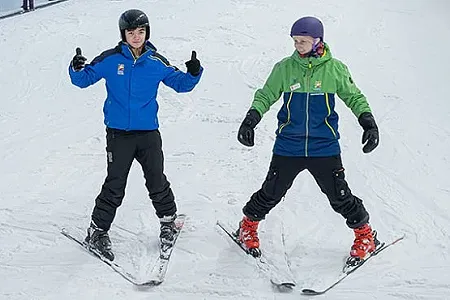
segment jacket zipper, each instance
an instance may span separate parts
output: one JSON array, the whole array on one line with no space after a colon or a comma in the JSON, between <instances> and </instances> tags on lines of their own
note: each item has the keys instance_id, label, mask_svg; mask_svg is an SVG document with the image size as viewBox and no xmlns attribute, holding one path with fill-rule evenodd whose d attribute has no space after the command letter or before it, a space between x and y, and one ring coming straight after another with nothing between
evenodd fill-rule
<instances>
[{"instance_id":1,"label":"jacket zipper","mask_svg":"<svg viewBox=\"0 0 450 300\"><path fill-rule=\"evenodd\" d=\"M311 60L308 65L307 81L306 92L307 92L306 99L306 120L305 124L306 128L305 147L305 157L308 157L308 148L309 128L309 100L310 94L309 90L311 74L312 65Z\"/></svg>"},{"instance_id":2,"label":"jacket zipper","mask_svg":"<svg viewBox=\"0 0 450 300\"><path fill-rule=\"evenodd\" d=\"M130 48L128 48L129 51L134 60L133 62L131 72L130 70L129 87L128 104L129 104L128 115L129 118L128 123L128 129L131 129L131 96L132 82L133 70L135 66L137 60L132 52Z\"/></svg>"}]
</instances>

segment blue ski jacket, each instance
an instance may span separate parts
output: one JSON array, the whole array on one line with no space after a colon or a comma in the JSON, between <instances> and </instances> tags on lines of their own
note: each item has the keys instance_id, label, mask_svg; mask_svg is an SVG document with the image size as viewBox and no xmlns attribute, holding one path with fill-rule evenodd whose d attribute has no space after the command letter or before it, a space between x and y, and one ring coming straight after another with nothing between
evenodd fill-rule
<instances>
[{"instance_id":1,"label":"blue ski jacket","mask_svg":"<svg viewBox=\"0 0 450 300\"><path fill-rule=\"evenodd\" d=\"M158 110L157 93L160 82L180 93L191 91L200 80L203 69L202 67L199 75L195 76L181 71L169 63L167 59L158 53L154 45L147 41L144 52L139 58L135 59L128 45L121 42L114 48L103 52L81 70L76 72L70 64L69 73L72 83L81 88L85 88L96 83L101 79L105 79L107 95L103 108L105 125L110 128L129 131L134 130L156 130L159 126L157 114Z\"/></svg>"}]
</instances>

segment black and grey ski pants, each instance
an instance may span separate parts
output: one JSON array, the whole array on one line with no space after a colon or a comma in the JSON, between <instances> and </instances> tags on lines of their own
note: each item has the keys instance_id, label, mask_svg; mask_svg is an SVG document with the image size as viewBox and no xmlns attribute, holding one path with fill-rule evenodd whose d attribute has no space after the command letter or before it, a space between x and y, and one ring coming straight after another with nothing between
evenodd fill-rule
<instances>
[{"instance_id":1,"label":"black and grey ski pants","mask_svg":"<svg viewBox=\"0 0 450 300\"><path fill-rule=\"evenodd\" d=\"M348 227L353 228L357 228L363 225L369 221L369 215L363 205L362 200L352 194L345 179L344 170L340 155L329 157L290 157L273 155L267 176L260 190L254 193L243 209L243 213L252 220L261 220L265 218L266 214L279 203L293 183L294 180L299 173L306 169L312 175L322 191L327 197L334 211L342 215L346 220Z\"/></svg>"},{"instance_id":2,"label":"black and grey ski pants","mask_svg":"<svg viewBox=\"0 0 450 300\"><path fill-rule=\"evenodd\" d=\"M129 172L135 158L140 164L144 174L146 187L153 205L159 218L176 213L176 206L173 193L170 188L170 184L164 174L164 162L161 137L158 130L146 131L126 131L108 128L106 137L107 143L107 176L103 185L100 193L96 199L92 215L92 221L99 227L108 231L115 216L117 208L120 206L125 195L125 189Z\"/></svg>"}]
</instances>

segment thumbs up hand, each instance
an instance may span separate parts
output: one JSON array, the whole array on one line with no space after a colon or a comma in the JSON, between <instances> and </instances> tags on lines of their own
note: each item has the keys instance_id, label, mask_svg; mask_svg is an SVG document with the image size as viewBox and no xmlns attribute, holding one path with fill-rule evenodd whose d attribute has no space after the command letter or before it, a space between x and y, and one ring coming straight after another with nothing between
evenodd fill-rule
<instances>
[{"instance_id":1,"label":"thumbs up hand","mask_svg":"<svg viewBox=\"0 0 450 300\"><path fill-rule=\"evenodd\" d=\"M185 64L187 68L187 72L194 76L196 76L200 73L200 69L201 67L200 62L196 57L196 51L192 51L191 59L185 63Z\"/></svg>"},{"instance_id":2,"label":"thumbs up hand","mask_svg":"<svg viewBox=\"0 0 450 300\"><path fill-rule=\"evenodd\" d=\"M72 66L75 71L79 71L84 68L86 60L87 60L83 55L82 57L82 52L80 48L76 48L76 54L73 58L72 62Z\"/></svg>"}]
</instances>

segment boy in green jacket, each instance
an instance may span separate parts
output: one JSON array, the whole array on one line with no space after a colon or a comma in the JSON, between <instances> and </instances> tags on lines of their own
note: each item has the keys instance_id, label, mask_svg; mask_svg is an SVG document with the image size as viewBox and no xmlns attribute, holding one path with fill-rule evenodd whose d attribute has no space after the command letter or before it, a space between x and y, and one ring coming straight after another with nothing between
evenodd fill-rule
<instances>
[{"instance_id":1,"label":"boy in green jacket","mask_svg":"<svg viewBox=\"0 0 450 300\"><path fill-rule=\"evenodd\" d=\"M261 255L257 229L259 223L282 199L298 174L305 169L311 173L323 193L327 196L332 208L346 219L347 226L354 230L355 240L350 252L350 263L354 263L366 257L375 250L378 242L369 222L369 215L363 205L362 200L352 194L345 179L340 153L338 125L338 115L335 111L336 94L349 107L357 118L364 131L362 139L364 153L369 153L377 147L379 140L378 129L367 100L352 80L350 73L345 64L332 57L329 46L323 41L323 26L321 21L314 17L304 17L294 22L290 34L294 41L296 50L291 56L283 59L275 65L263 88L256 91L252 105L239 129L238 139L244 146L254 146L254 128L269 109L282 95L283 104L277 116L278 124L272 159L267 176L260 190L254 193L243 209L244 216L237 232L238 238L253 256Z\"/></svg>"}]
</instances>

